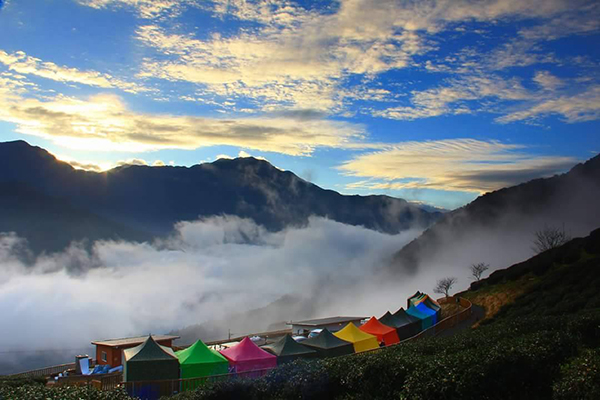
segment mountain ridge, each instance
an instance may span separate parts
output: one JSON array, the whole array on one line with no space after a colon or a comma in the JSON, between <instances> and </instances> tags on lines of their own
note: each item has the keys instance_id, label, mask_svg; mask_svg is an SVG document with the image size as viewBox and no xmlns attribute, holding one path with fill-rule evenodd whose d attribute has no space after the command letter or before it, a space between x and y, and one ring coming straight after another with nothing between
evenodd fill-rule
<instances>
[{"instance_id":1,"label":"mountain ridge","mask_svg":"<svg viewBox=\"0 0 600 400\"><path fill-rule=\"evenodd\" d=\"M305 225L312 214L340 222L392 234L411 228L423 229L431 225L442 213L428 212L404 200L382 195L372 196L346 196L332 190L322 188L304 180L289 171L281 171L266 161L253 158L222 159L189 167L169 166L156 167L132 165L121 166L101 173L74 169L69 163L61 161L45 150L22 141L0 143L0 183L21 183L50 197L64 199L73 207L84 210L105 220L120 224L134 231L160 236L168 234L177 222L195 220L202 217L227 214L251 219L273 231L287 227ZM6 229L0 225L0 231Z\"/></svg>"}]
</instances>

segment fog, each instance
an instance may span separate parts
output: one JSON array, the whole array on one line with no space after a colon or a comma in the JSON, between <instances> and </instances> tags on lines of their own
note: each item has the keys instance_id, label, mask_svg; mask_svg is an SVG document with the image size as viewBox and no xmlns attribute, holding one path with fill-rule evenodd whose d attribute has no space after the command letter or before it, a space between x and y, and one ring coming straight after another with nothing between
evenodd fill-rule
<instances>
[{"instance_id":1,"label":"fog","mask_svg":"<svg viewBox=\"0 0 600 400\"><path fill-rule=\"evenodd\" d=\"M90 246L74 243L63 252L34 258L26 251L26 241L10 233L0 236L0 313L4 317L0 329L0 351L4 355L0 373L13 372L23 365L25 357L35 358L33 351L59 350L58 354L70 362L75 350L86 349L92 340L167 332L198 323L210 337L200 337L205 340L227 337L227 330L233 328L238 334L265 329L272 323L301 318L334 315L379 315L390 309L394 310L405 304L406 297L417 289L428 290L432 282L418 282L414 278L383 284L374 274L388 264L394 252L418 235L420 231L409 231L396 235L388 235L360 227L346 225L321 218L311 218L307 226L272 233L251 221L235 217L214 217L198 221L178 223L171 238L153 243L97 242ZM279 302L280 307L268 307L259 319L253 318L241 327L239 316L250 310L266 306L286 295L293 295L293 302Z\"/></svg>"}]
</instances>

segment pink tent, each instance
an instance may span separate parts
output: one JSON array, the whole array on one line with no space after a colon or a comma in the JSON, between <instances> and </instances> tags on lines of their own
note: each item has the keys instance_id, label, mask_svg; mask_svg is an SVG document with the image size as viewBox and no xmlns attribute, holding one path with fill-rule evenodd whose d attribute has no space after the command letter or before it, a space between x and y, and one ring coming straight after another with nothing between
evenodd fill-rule
<instances>
[{"instance_id":1,"label":"pink tent","mask_svg":"<svg viewBox=\"0 0 600 400\"><path fill-rule=\"evenodd\" d=\"M220 351L221 354L229 360L231 366L238 372L269 369L277 367L277 357L260 348L247 337L246 337L236 346Z\"/></svg>"}]
</instances>

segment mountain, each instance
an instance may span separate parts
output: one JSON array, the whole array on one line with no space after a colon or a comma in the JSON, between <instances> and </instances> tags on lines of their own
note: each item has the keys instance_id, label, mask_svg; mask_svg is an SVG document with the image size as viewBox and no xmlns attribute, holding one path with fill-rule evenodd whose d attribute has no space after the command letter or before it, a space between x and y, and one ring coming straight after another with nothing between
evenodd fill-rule
<instances>
[{"instance_id":1,"label":"mountain","mask_svg":"<svg viewBox=\"0 0 600 400\"><path fill-rule=\"evenodd\" d=\"M549 178L533 180L516 186L485 194L464 207L445 214L438 222L397 253L392 264L392 270L415 273L420 269L432 269L441 273L458 274L472 263L485 262L496 268L529 258L534 254L531 247L534 233L545 227L563 227L572 236L584 236L600 225L600 155L576 166L567 173Z\"/></svg>"},{"instance_id":2,"label":"mountain","mask_svg":"<svg viewBox=\"0 0 600 400\"><path fill-rule=\"evenodd\" d=\"M31 146L23 141L0 143L0 184L16 184L35 192L38 199L47 196L65 203L65 207L70 207L98 218L98 232L104 232L109 224L117 224L130 230L118 229L116 234L125 239L136 240L152 235L164 235L171 231L175 223L207 216L226 214L249 218L271 230L278 230L291 225L304 225L311 215L327 217L336 221L393 234L409 228L426 228L439 218L440 212L428 212L403 200L385 196L345 196L331 190L326 190L305 181L288 171L282 171L266 161L251 158L223 159L190 167L121 166L102 173L78 170L59 160L43 149ZM0 221L0 232L10 229L19 233L32 231L14 224L9 225ZM11 211L15 216L27 216L30 210L13 203ZM37 221L43 222L46 211L43 207L37 211ZM86 233L71 231L73 239L82 239ZM59 248L62 242L53 244ZM56 218L56 214L47 218Z\"/></svg>"},{"instance_id":3,"label":"mountain","mask_svg":"<svg viewBox=\"0 0 600 400\"><path fill-rule=\"evenodd\" d=\"M0 232L15 232L21 237L27 239L29 246L34 253L40 253L46 250L64 249L75 239L87 239L91 241L102 239L116 239L126 238L130 240L141 241L151 240L152 236L144 232L132 229L73 206L65 199L55 198L47 195L22 183L14 182L0 183Z\"/></svg>"}]
</instances>

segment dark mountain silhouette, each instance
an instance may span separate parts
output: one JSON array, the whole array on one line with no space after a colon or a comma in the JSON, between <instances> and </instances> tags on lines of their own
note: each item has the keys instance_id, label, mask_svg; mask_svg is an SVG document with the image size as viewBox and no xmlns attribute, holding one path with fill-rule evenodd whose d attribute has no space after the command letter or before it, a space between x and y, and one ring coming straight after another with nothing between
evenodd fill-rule
<instances>
[{"instance_id":1,"label":"dark mountain silhouette","mask_svg":"<svg viewBox=\"0 0 600 400\"><path fill-rule=\"evenodd\" d=\"M323 216L342 223L362 226L388 233L395 233L413 227L424 228L432 224L442 214L435 212L428 212L403 200L385 196L345 196L330 190L325 190L301 179L289 171L281 171L265 161L252 158L224 159L190 167L121 166L102 173L77 170L38 147L33 147L23 141L0 143L0 183L17 183L35 192L40 204L44 204L42 196L63 200L57 201L88 215L86 226L89 230L94 223L89 215L98 216L97 235L89 235L95 238L108 237L110 222L131 230L115 228L115 235L130 240L139 240L151 235L164 235L171 231L176 222L196 219L200 217L226 214L249 218L271 230L278 230L287 226L306 224L310 215ZM47 216L49 222L44 222L46 208L42 207L36 213L39 224L58 222L57 214ZM31 210L12 203L12 214L26 216ZM62 245L63 238L55 243L36 243L41 249L47 244L54 250ZM18 233L32 231L13 222L10 228ZM73 230L71 239L86 238L84 228L81 232ZM0 222L0 232L8 229L10 225Z\"/></svg>"},{"instance_id":2,"label":"dark mountain silhouette","mask_svg":"<svg viewBox=\"0 0 600 400\"><path fill-rule=\"evenodd\" d=\"M484 262L491 263L493 268L511 264L533 256L532 241L534 232L547 226L554 227L563 227L572 236L584 236L600 225L600 156L596 156L583 164L578 164L565 174L543 179L537 179L512 187L485 194L464 207L445 214L439 221L420 236L400 250L394 257L393 270L415 272L420 268L430 268L451 271L457 268L467 268L471 263Z\"/></svg>"},{"instance_id":3,"label":"dark mountain silhouette","mask_svg":"<svg viewBox=\"0 0 600 400\"><path fill-rule=\"evenodd\" d=\"M0 232L16 232L21 238L26 238L29 246L34 253L65 248L75 239L88 239L89 242L100 239L116 239L126 238L130 240L143 241L152 239L152 236L144 232L138 231L100 217L85 210L74 207L66 200L52 197L44 194L22 183L10 182L0 184Z\"/></svg>"}]
</instances>

